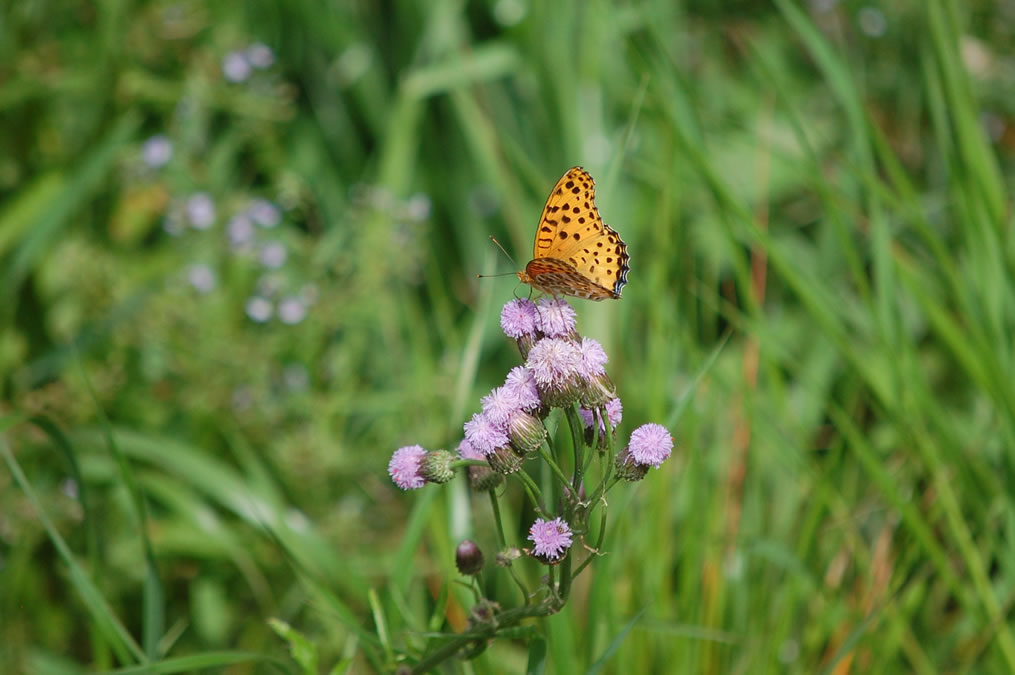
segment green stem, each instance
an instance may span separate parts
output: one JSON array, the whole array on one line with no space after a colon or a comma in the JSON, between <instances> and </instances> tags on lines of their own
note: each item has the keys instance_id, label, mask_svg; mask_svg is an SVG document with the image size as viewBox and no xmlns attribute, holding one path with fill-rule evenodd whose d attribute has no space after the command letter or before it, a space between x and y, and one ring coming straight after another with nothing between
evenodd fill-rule
<instances>
[{"instance_id":1,"label":"green stem","mask_svg":"<svg viewBox=\"0 0 1015 675\"><path fill-rule=\"evenodd\" d=\"M561 603L565 603L569 593L571 582L573 578L571 571L571 566L573 555L569 553L563 560L560 565L560 578L559 595ZM551 583L551 589L553 588Z\"/></svg>"},{"instance_id":2,"label":"green stem","mask_svg":"<svg viewBox=\"0 0 1015 675\"><path fill-rule=\"evenodd\" d=\"M551 449L547 447L548 443L544 443L539 449L540 454L549 465L554 474L560 479L565 486L570 482L566 476L555 461L551 453Z\"/></svg>"},{"instance_id":3,"label":"green stem","mask_svg":"<svg viewBox=\"0 0 1015 675\"><path fill-rule=\"evenodd\" d=\"M605 426L607 446L606 453L606 461L604 469L602 481L593 493L593 497L588 501L591 505L603 497L607 491L615 485L618 479L611 480L614 466L614 436L608 413L605 406L600 406L599 413L601 418Z\"/></svg>"},{"instance_id":4,"label":"green stem","mask_svg":"<svg viewBox=\"0 0 1015 675\"><path fill-rule=\"evenodd\" d=\"M584 474L583 457L584 446L583 441L582 424L576 408L576 404L573 404L565 409L565 415L567 419L572 439L574 459L574 471L572 485L575 500L577 500Z\"/></svg>"},{"instance_id":5,"label":"green stem","mask_svg":"<svg viewBox=\"0 0 1015 675\"><path fill-rule=\"evenodd\" d=\"M499 544L502 549L507 547L506 538L504 532L501 513L495 491L492 489L488 490L494 515Z\"/></svg>"},{"instance_id":6,"label":"green stem","mask_svg":"<svg viewBox=\"0 0 1015 675\"><path fill-rule=\"evenodd\" d=\"M541 517L549 518L545 511L540 499L541 491L528 474L523 469L512 475L522 482L522 484L532 503L534 509L539 513Z\"/></svg>"},{"instance_id":7,"label":"green stem","mask_svg":"<svg viewBox=\"0 0 1015 675\"><path fill-rule=\"evenodd\" d=\"M499 504L494 490L488 490L494 514L500 548L502 550L506 549L508 546L504 532ZM508 567L509 574L518 586L521 592L525 606L529 604L529 592L527 588L511 567Z\"/></svg>"},{"instance_id":8,"label":"green stem","mask_svg":"<svg viewBox=\"0 0 1015 675\"><path fill-rule=\"evenodd\" d=\"M604 501L602 509L601 524L598 538L594 550L577 568L573 573L573 577L577 577L591 562L594 558L598 556L603 544L605 538L607 515L607 506Z\"/></svg>"},{"instance_id":9,"label":"green stem","mask_svg":"<svg viewBox=\"0 0 1015 675\"><path fill-rule=\"evenodd\" d=\"M490 626L457 636L413 666L410 673L424 673L432 671L439 664L453 657L461 650L473 642L490 639L505 629L514 627L526 618L541 616L548 616L555 613L555 609L546 603L507 610L497 615L495 626Z\"/></svg>"}]
</instances>

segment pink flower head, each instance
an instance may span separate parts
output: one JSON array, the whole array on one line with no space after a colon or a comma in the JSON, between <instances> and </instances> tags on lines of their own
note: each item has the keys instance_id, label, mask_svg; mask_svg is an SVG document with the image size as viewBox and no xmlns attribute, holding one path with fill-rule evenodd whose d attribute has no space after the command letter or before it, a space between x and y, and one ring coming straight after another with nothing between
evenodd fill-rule
<instances>
[{"instance_id":1,"label":"pink flower head","mask_svg":"<svg viewBox=\"0 0 1015 675\"><path fill-rule=\"evenodd\" d=\"M615 398L606 403L606 408L611 427L615 431L622 420L622 406L620 398ZM580 408L579 413L583 421L585 428L591 428L594 420L593 412L584 408ZM600 433L605 435L605 425L600 418Z\"/></svg>"},{"instance_id":2,"label":"pink flower head","mask_svg":"<svg viewBox=\"0 0 1015 675\"><path fill-rule=\"evenodd\" d=\"M509 441L508 435L504 425L495 423L485 413L478 413L473 415L472 419L464 424L465 438L476 450L485 456L492 454L496 449L507 445Z\"/></svg>"},{"instance_id":3,"label":"pink flower head","mask_svg":"<svg viewBox=\"0 0 1015 675\"><path fill-rule=\"evenodd\" d=\"M578 350L574 344L566 339L554 338L544 338L536 343L529 353L526 366L532 373L536 384L542 386L555 386L562 385L576 375L581 364L581 359Z\"/></svg>"},{"instance_id":4,"label":"pink flower head","mask_svg":"<svg viewBox=\"0 0 1015 675\"><path fill-rule=\"evenodd\" d=\"M501 314L501 326L505 334L511 338L517 339L527 336L534 336L537 326L538 315L536 306L531 300L523 298L509 301L503 308Z\"/></svg>"},{"instance_id":5,"label":"pink flower head","mask_svg":"<svg viewBox=\"0 0 1015 675\"><path fill-rule=\"evenodd\" d=\"M485 460L485 455L476 449L467 439L463 439L458 447L459 456L463 459L480 460Z\"/></svg>"},{"instance_id":6,"label":"pink flower head","mask_svg":"<svg viewBox=\"0 0 1015 675\"><path fill-rule=\"evenodd\" d=\"M528 539L534 543L533 555L551 562L559 560L572 544L572 534L567 523L558 517L552 520L537 519L531 527Z\"/></svg>"},{"instance_id":7,"label":"pink flower head","mask_svg":"<svg viewBox=\"0 0 1015 675\"><path fill-rule=\"evenodd\" d=\"M539 408L542 404L539 396L534 377L531 371L523 366L517 366L508 373L503 388L509 391L515 399L519 409L529 411Z\"/></svg>"},{"instance_id":8,"label":"pink flower head","mask_svg":"<svg viewBox=\"0 0 1015 675\"><path fill-rule=\"evenodd\" d=\"M581 341L577 346L580 356L581 362L579 373L584 379L590 380L606 373L604 367L608 360L606 353L599 342L593 338L583 337Z\"/></svg>"},{"instance_id":9,"label":"pink flower head","mask_svg":"<svg viewBox=\"0 0 1015 675\"><path fill-rule=\"evenodd\" d=\"M517 398L514 394L513 390L502 386L494 389L486 396L481 399L482 411L494 424L506 425L510 417L515 411L519 410L519 406Z\"/></svg>"},{"instance_id":10,"label":"pink flower head","mask_svg":"<svg viewBox=\"0 0 1015 675\"><path fill-rule=\"evenodd\" d=\"M538 302L537 327L546 337L565 337L573 334L576 326L576 314L574 309L563 299L543 297Z\"/></svg>"},{"instance_id":11,"label":"pink flower head","mask_svg":"<svg viewBox=\"0 0 1015 675\"><path fill-rule=\"evenodd\" d=\"M632 432L627 450L631 459L636 464L646 466L659 467L663 461L669 457L673 447L673 439L667 429L661 425L650 422L639 427Z\"/></svg>"},{"instance_id":12,"label":"pink flower head","mask_svg":"<svg viewBox=\"0 0 1015 675\"><path fill-rule=\"evenodd\" d=\"M403 490L420 489L426 482L421 473L421 463L428 452L419 445L400 447L393 455L388 466L388 471L394 483Z\"/></svg>"}]
</instances>

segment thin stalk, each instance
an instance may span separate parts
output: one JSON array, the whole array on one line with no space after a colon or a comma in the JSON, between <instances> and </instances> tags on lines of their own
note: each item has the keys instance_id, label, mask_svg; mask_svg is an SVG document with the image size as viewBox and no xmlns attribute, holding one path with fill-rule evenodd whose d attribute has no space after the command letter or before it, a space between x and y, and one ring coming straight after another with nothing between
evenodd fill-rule
<instances>
[{"instance_id":1,"label":"thin stalk","mask_svg":"<svg viewBox=\"0 0 1015 675\"><path fill-rule=\"evenodd\" d=\"M413 666L410 673L425 673L431 671L439 664L455 656L458 652L472 643L479 640L486 640L496 636L496 634L519 624L524 618L552 615L556 610L544 603L504 611L496 616L497 626L490 626L461 635L453 639Z\"/></svg>"},{"instance_id":2,"label":"thin stalk","mask_svg":"<svg viewBox=\"0 0 1015 675\"><path fill-rule=\"evenodd\" d=\"M590 554L577 568L573 573L573 577L577 577L591 562L594 558L598 556L603 544L605 537L607 517L607 505L604 500L602 510L601 525L597 541L593 551Z\"/></svg>"},{"instance_id":3,"label":"thin stalk","mask_svg":"<svg viewBox=\"0 0 1015 675\"><path fill-rule=\"evenodd\" d=\"M549 465L554 474L561 480L564 485L568 485L570 481L554 460L552 454L552 448L548 448L548 439L539 449L540 454Z\"/></svg>"},{"instance_id":4,"label":"thin stalk","mask_svg":"<svg viewBox=\"0 0 1015 675\"><path fill-rule=\"evenodd\" d=\"M507 547L506 538L504 532L501 513L498 500L494 489L488 490L490 498L496 526L499 544L502 549Z\"/></svg>"},{"instance_id":5,"label":"thin stalk","mask_svg":"<svg viewBox=\"0 0 1015 675\"><path fill-rule=\"evenodd\" d=\"M549 518L541 502L540 496L542 494L539 488L525 471L521 470L512 475L522 482L522 484L532 503L535 510L539 513L541 517Z\"/></svg>"}]
</instances>

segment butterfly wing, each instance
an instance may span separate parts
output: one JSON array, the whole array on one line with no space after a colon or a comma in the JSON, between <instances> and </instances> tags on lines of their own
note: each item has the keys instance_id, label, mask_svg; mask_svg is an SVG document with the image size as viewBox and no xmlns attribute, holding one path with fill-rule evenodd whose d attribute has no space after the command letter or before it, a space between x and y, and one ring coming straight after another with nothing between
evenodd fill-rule
<instances>
[{"instance_id":1,"label":"butterfly wing","mask_svg":"<svg viewBox=\"0 0 1015 675\"><path fill-rule=\"evenodd\" d=\"M594 178L580 167L574 167L564 174L551 191L543 210L534 244L533 259L526 267L526 273L534 287L556 295L564 294L592 299L619 298L629 269L626 246L617 233L602 221L595 204Z\"/></svg>"}]
</instances>

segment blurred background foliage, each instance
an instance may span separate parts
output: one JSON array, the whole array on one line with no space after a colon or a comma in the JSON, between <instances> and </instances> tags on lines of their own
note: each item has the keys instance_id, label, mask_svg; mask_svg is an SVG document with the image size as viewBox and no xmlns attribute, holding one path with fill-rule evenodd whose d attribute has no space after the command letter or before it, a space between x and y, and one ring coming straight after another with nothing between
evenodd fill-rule
<instances>
[{"instance_id":1,"label":"blurred background foliage","mask_svg":"<svg viewBox=\"0 0 1015 675\"><path fill-rule=\"evenodd\" d=\"M524 265L544 195L568 166L583 165L598 179L600 212L628 243L632 270L621 302L577 302L581 331L604 342L626 412L620 435L646 420L664 422L678 441L676 459L613 497L607 549L563 612L542 625L551 672L998 672L1015 670L1015 515L1010 487L1015 466L1015 294L1010 192L1015 148L1015 1L537 2L526 0L241 3L28 1L0 8L0 387L5 467L0 476L0 660L6 672L74 672L159 662L163 672L297 670L270 618L281 619L317 646L320 667L379 672L427 646L427 630L462 630L469 597L452 590L446 607L439 601L457 541L470 536L494 557L488 503L471 499L462 483L401 495L384 475L392 450L410 443L453 449L479 399L519 358L497 327L498 307L522 289L510 278L477 281L474 275L510 269L486 237L494 233ZM522 673L530 656L525 642L504 639L462 670ZM518 603L509 585L490 574L489 592L507 606ZM516 543L528 526L514 513Z\"/></svg>"}]
</instances>

